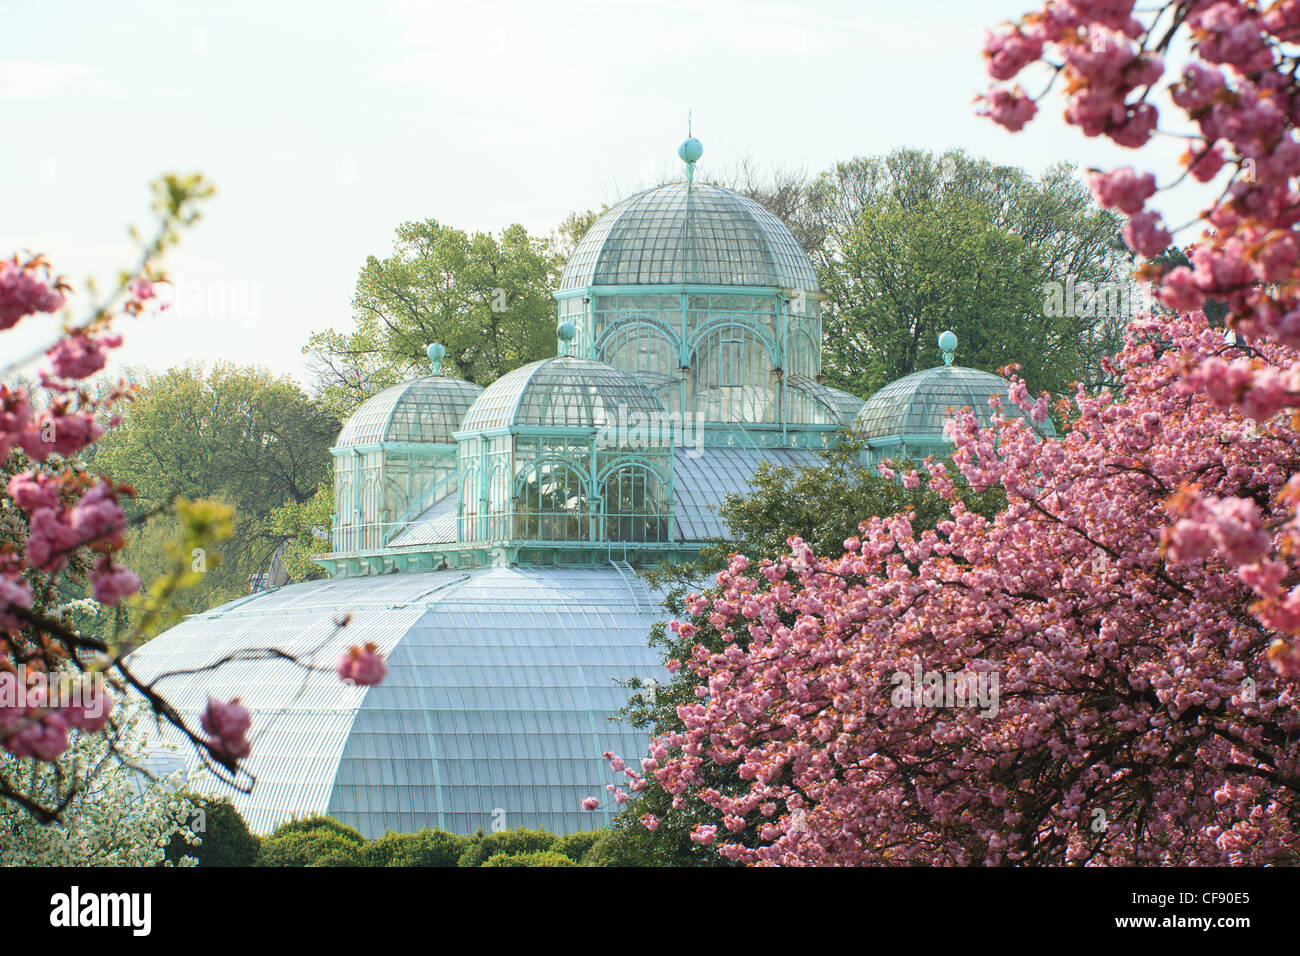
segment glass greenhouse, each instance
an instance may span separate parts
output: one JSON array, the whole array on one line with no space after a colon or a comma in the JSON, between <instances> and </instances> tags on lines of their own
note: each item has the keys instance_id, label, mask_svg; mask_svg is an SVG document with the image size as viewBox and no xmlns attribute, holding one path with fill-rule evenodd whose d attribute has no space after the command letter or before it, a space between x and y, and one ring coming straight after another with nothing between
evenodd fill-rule
<instances>
[{"instance_id":1,"label":"glass greenhouse","mask_svg":"<svg viewBox=\"0 0 1300 956\"><path fill-rule=\"evenodd\" d=\"M663 611L634 568L690 558L726 531L717 512L728 494L745 494L759 463L805 466L851 422L867 432L873 453L920 450L939 444L945 409L968 404L986 415L988 395L1007 390L1003 379L967 368L930 369L888 386L867 402L821 382L821 296L811 264L790 231L761 205L718 187L693 183L699 143L688 140L686 181L642 192L607 211L580 241L559 282L559 355L506 373L485 389L439 373L442 346L429 346L434 373L385 390L362 404L344 425L336 442L332 550L315 557L329 578L259 592L189 618L131 655L132 669L166 695L195 729L208 696L239 697L253 714L250 792L234 792L209 777L206 787L229 795L255 831L264 832L291 817L328 812L370 837L431 826L466 833L504 824L569 832L605 824L610 814L580 810L583 797L602 796L610 776L600 755L610 750L631 758L645 753L646 735L612 718L630 695L622 682L668 678L646 636ZM373 640L388 657L388 679L371 689L342 685L329 668L345 646ZM307 672L267 650L280 649L327 669ZM194 670L233 655L237 661L209 674Z\"/></svg>"}]
</instances>

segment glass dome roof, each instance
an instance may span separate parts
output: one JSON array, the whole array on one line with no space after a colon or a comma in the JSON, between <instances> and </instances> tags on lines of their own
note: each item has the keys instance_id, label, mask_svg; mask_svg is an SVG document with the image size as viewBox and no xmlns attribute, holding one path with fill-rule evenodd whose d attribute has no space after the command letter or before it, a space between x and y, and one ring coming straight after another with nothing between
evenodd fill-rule
<instances>
[{"instance_id":1,"label":"glass dome roof","mask_svg":"<svg viewBox=\"0 0 1300 956\"><path fill-rule=\"evenodd\" d=\"M503 376L489 386L473 405L460 428L464 431L477 431L499 427L522 426L597 428L617 422L621 413L628 417L637 412L664 414L665 408L648 386L631 374L600 362L568 356L560 356L525 365Z\"/></svg>"},{"instance_id":2,"label":"glass dome roof","mask_svg":"<svg viewBox=\"0 0 1300 956\"><path fill-rule=\"evenodd\" d=\"M938 366L913 373L883 387L867 400L855 420L855 428L867 439L932 436L941 439L945 421L963 407L970 407L982 428L991 424L992 411L987 403L990 396L997 395L1002 399L1002 412L1008 418L1024 418L1044 437L1055 437L1055 431L1049 419L1037 424L1007 398L1009 382L999 376L981 370L956 366Z\"/></svg>"},{"instance_id":3,"label":"glass dome roof","mask_svg":"<svg viewBox=\"0 0 1300 956\"><path fill-rule=\"evenodd\" d=\"M335 447L343 447L372 444L383 441L404 442L453 443L452 437L468 410L483 391L481 387L457 378L445 376L426 376L385 389L363 402L347 420L340 432Z\"/></svg>"},{"instance_id":4,"label":"glass dome roof","mask_svg":"<svg viewBox=\"0 0 1300 956\"><path fill-rule=\"evenodd\" d=\"M650 189L623 201L598 218L578 244L564 269L559 290L618 285L700 284L770 287L818 291L818 284L808 257L788 228L776 216L759 203L719 187L704 184L678 183Z\"/></svg>"}]
</instances>

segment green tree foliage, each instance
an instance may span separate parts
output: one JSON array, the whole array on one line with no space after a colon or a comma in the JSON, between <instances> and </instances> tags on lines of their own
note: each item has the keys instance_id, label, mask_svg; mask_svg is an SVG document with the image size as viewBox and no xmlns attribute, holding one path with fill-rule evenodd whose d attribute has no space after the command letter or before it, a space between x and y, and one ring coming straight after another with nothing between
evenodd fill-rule
<instances>
[{"instance_id":1,"label":"green tree foliage","mask_svg":"<svg viewBox=\"0 0 1300 956\"><path fill-rule=\"evenodd\" d=\"M271 512L269 520L271 533L281 537L284 542L280 557L284 570L292 582L303 581L325 577L326 571L312 560L311 555L325 552L330 549L334 506L333 475L323 480L312 497L305 502L291 501Z\"/></svg>"},{"instance_id":2,"label":"green tree foliage","mask_svg":"<svg viewBox=\"0 0 1300 956\"><path fill-rule=\"evenodd\" d=\"M280 825L261 841L261 865L268 866L362 866L366 841L358 831L330 816L317 814L306 818L290 820Z\"/></svg>"},{"instance_id":3,"label":"green tree foliage","mask_svg":"<svg viewBox=\"0 0 1300 956\"><path fill-rule=\"evenodd\" d=\"M916 150L900 150L881 158L853 160L817 182L819 214L827 232L817 259L823 292L828 295L824 360L829 381L863 396L900 377L941 362L936 336L948 328L958 335L960 364L992 370L1018 362L1031 390L1065 391L1073 381L1087 381L1101 357L1093 347L1099 335L1103 352L1114 351L1124 316L1097 317L1095 308L1054 309L1047 306L1049 283L1124 281L1127 265L1115 215L1097 209L1071 167L1061 164L1035 180L1023 171L969 158L959 151L939 156ZM1061 311L1091 314L1049 314Z\"/></svg>"},{"instance_id":4,"label":"green tree foliage","mask_svg":"<svg viewBox=\"0 0 1300 956\"><path fill-rule=\"evenodd\" d=\"M235 509L233 529L218 555L195 556L201 576L185 597L188 611L202 610L248 592L250 576L265 572L278 546L296 536L292 520L272 521L272 512L288 504L305 508L331 474L329 450L338 432L338 420L321 409L289 379L258 369L219 363L206 374L197 364L144 376L138 396L127 408L123 421L104 436L94 450L91 467L136 488L131 517L161 507L176 497L222 501ZM183 533L174 515L159 514L132 533L127 552L129 562L149 588L172 562L168 549Z\"/></svg>"},{"instance_id":5,"label":"green tree foliage","mask_svg":"<svg viewBox=\"0 0 1300 956\"><path fill-rule=\"evenodd\" d=\"M228 799L215 800L198 796L191 796L195 811L191 815L191 827L201 842L192 846L179 836L173 836L167 848L166 859L175 864L185 855L195 858L199 866L212 867L257 866L260 860L261 848L259 839L251 833L242 817Z\"/></svg>"},{"instance_id":6,"label":"green tree foliage","mask_svg":"<svg viewBox=\"0 0 1300 956\"><path fill-rule=\"evenodd\" d=\"M458 861L466 846L465 838L440 830L425 829L412 833L387 832L380 837L366 843L362 855L362 862L367 866L402 867L453 867L458 865Z\"/></svg>"},{"instance_id":7,"label":"green tree foliage","mask_svg":"<svg viewBox=\"0 0 1300 956\"><path fill-rule=\"evenodd\" d=\"M520 225L509 226L499 234L469 233L429 220L400 224L393 254L383 259L370 256L360 271L353 303L355 326L352 332L329 330L313 335L306 347L322 399L335 414L346 415L371 393L428 369L427 344L438 341L446 347L445 369L451 374L485 385L514 367L555 354L556 306L552 295L560 260L547 239L534 238ZM572 229L581 230L581 216L575 213Z\"/></svg>"},{"instance_id":8,"label":"green tree foliage","mask_svg":"<svg viewBox=\"0 0 1300 956\"><path fill-rule=\"evenodd\" d=\"M844 433L838 442L821 452L822 463L801 468L760 463L746 495L729 495L719 513L728 528L728 536L704 548L696 561L650 569L644 575L656 586L697 587L727 565L730 555L740 553L755 560L787 553L787 539L797 534L821 556L842 552L844 540L858 533L858 524L869 517L894 514L909 509L915 510L914 528L930 528L948 516L948 505L924 486L908 491L899 481L883 477L876 468L861 464L862 442L851 433ZM976 494L967 492L965 499L971 509L991 516L1005 499L999 488Z\"/></svg>"},{"instance_id":9,"label":"green tree foliage","mask_svg":"<svg viewBox=\"0 0 1300 956\"><path fill-rule=\"evenodd\" d=\"M553 849L558 836L545 830L531 830L520 828L485 834L481 831L470 838L457 863L462 867L480 867L491 857L498 854L514 855L528 853L537 853Z\"/></svg>"},{"instance_id":10,"label":"green tree foliage","mask_svg":"<svg viewBox=\"0 0 1300 956\"><path fill-rule=\"evenodd\" d=\"M494 854L482 865L489 867L575 867L579 865L569 857L555 851L539 851L515 854L501 853Z\"/></svg>"},{"instance_id":11,"label":"green tree foliage","mask_svg":"<svg viewBox=\"0 0 1300 956\"><path fill-rule=\"evenodd\" d=\"M362 865L361 846L332 831L321 829L308 832L293 832L278 836L270 836L263 839L261 846L261 865L269 867L346 866L358 866Z\"/></svg>"},{"instance_id":12,"label":"green tree foliage","mask_svg":"<svg viewBox=\"0 0 1300 956\"><path fill-rule=\"evenodd\" d=\"M685 839L685 846L662 827L654 833L648 831L636 820L644 810L633 813L632 808L637 807L640 801L634 801L625 813L620 815L613 827L600 831L600 837L583 857L582 865L597 867L642 867L696 865L726 865L726 861L717 855Z\"/></svg>"},{"instance_id":13,"label":"green tree foliage","mask_svg":"<svg viewBox=\"0 0 1300 956\"><path fill-rule=\"evenodd\" d=\"M553 845L552 849L576 862L581 863L584 857L594 844L598 842L606 831L598 829L587 831L581 831L559 837Z\"/></svg>"},{"instance_id":14,"label":"green tree foliage","mask_svg":"<svg viewBox=\"0 0 1300 956\"><path fill-rule=\"evenodd\" d=\"M308 817L292 819L281 824L268 835L268 839L277 838L297 834L316 834L322 832L328 832L359 846L366 842L360 832L331 816L323 814L316 814Z\"/></svg>"}]
</instances>

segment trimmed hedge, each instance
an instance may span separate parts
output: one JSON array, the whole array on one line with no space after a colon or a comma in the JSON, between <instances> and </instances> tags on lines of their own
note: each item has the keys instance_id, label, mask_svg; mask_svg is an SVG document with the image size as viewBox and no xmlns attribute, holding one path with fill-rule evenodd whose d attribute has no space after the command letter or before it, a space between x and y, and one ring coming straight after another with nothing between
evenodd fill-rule
<instances>
[{"instance_id":1,"label":"trimmed hedge","mask_svg":"<svg viewBox=\"0 0 1300 956\"><path fill-rule=\"evenodd\" d=\"M574 833L558 838L552 848L556 852L560 853L577 863L581 864L593 845L597 843L606 831L600 830L592 830Z\"/></svg>"},{"instance_id":2,"label":"trimmed hedge","mask_svg":"<svg viewBox=\"0 0 1300 956\"><path fill-rule=\"evenodd\" d=\"M173 835L165 852L165 859L175 864L184 856L195 857L199 866L213 867L258 866L260 858L260 840L248 830L248 826L228 798L217 800L195 796L196 809L203 810L204 831L200 835L202 843L191 845L178 835Z\"/></svg>"},{"instance_id":3,"label":"trimmed hedge","mask_svg":"<svg viewBox=\"0 0 1300 956\"><path fill-rule=\"evenodd\" d=\"M569 857L555 851L542 851L536 852L515 854L501 853L494 854L482 865L486 867L576 867L580 865Z\"/></svg>"},{"instance_id":4,"label":"trimmed hedge","mask_svg":"<svg viewBox=\"0 0 1300 956\"><path fill-rule=\"evenodd\" d=\"M390 831L365 844L362 855L363 865L390 867L457 867L459 858L466 848L467 840L455 834L433 829L425 829L412 833L401 833Z\"/></svg>"},{"instance_id":5,"label":"trimmed hedge","mask_svg":"<svg viewBox=\"0 0 1300 956\"><path fill-rule=\"evenodd\" d=\"M281 835L271 835L262 840L261 865L270 867L341 866L362 866L362 845L349 839L330 829L324 827L306 831L290 831Z\"/></svg>"},{"instance_id":6,"label":"trimmed hedge","mask_svg":"<svg viewBox=\"0 0 1300 956\"><path fill-rule=\"evenodd\" d=\"M498 854L512 855L550 851L558 839L557 835L545 830L514 829L486 834L478 833L473 836L458 860L458 867L480 867L491 857Z\"/></svg>"},{"instance_id":7,"label":"trimmed hedge","mask_svg":"<svg viewBox=\"0 0 1300 956\"><path fill-rule=\"evenodd\" d=\"M307 833L325 830L355 844L361 845L366 842L360 832L330 816L322 814L318 814L305 818L294 818L278 826L267 837L276 838L295 833Z\"/></svg>"},{"instance_id":8,"label":"trimmed hedge","mask_svg":"<svg viewBox=\"0 0 1300 956\"><path fill-rule=\"evenodd\" d=\"M655 846L653 835L639 826L615 830L604 830L582 859L583 866L624 867L655 866L654 853Z\"/></svg>"}]
</instances>

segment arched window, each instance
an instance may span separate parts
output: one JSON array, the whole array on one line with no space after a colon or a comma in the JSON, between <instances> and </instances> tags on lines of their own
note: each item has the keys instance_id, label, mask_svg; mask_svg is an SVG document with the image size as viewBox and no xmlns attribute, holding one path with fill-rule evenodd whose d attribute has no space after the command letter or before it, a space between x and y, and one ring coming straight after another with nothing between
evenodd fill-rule
<instances>
[{"instance_id":1,"label":"arched window","mask_svg":"<svg viewBox=\"0 0 1300 956\"><path fill-rule=\"evenodd\" d=\"M803 328L792 328L788 335L786 361L784 371L787 376L796 375L814 379L817 374L816 361L817 350L813 338Z\"/></svg>"},{"instance_id":2,"label":"arched window","mask_svg":"<svg viewBox=\"0 0 1300 956\"><path fill-rule=\"evenodd\" d=\"M679 390L680 374L677 338L657 320L632 316L621 319L621 324L614 328L601 342L597 352L601 361L634 374L652 388L669 411L675 410L680 402Z\"/></svg>"},{"instance_id":3,"label":"arched window","mask_svg":"<svg viewBox=\"0 0 1300 956\"><path fill-rule=\"evenodd\" d=\"M648 372L671 375L677 373L678 357L675 337L656 318L633 316L620 316L620 323L599 343L598 356L601 361L635 374Z\"/></svg>"},{"instance_id":4,"label":"arched window","mask_svg":"<svg viewBox=\"0 0 1300 956\"><path fill-rule=\"evenodd\" d=\"M736 323L727 323L708 332L698 339L694 359L696 409L707 421L745 423L775 423L777 399L776 381L769 344L749 327Z\"/></svg>"},{"instance_id":5,"label":"arched window","mask_svg":"<svg viewBox=\"0 0 1300 956\"><path fill-rule=\"evenodd\" d=\"M604 516L603 538L612 541L639 542L667 542L669 533L668 508L664 484L658 471L645 462L634 461L627 463L618 463L606 470L600 482Z\"/></svg>"},{"instance_id":6,"label":"arched window","mask_svg":"<svg viewBox=\"0 0 1300 956\"><path fill-rule=\"evenodd\" d=\"M556 541L585 541L591 538L590 518L591 514L587 478L583 471L567 461L552 458L538 461L520 476L515 497L514 537L518 539Z\"/></svg>"},{"instance_id":7,"label":"arched window","mask_svg":"<svg viewBox=\"0 0 1300 956\"><path fill-rule=\"evenodd\" d=\"M480 483L480 458L476 452L472 455L462 455L460 475L458 480L459 490L458 500L459 518L458 538L462 541L476 541L480 538L479 517L481 488Z\"/></svg>"}]
</instances>

